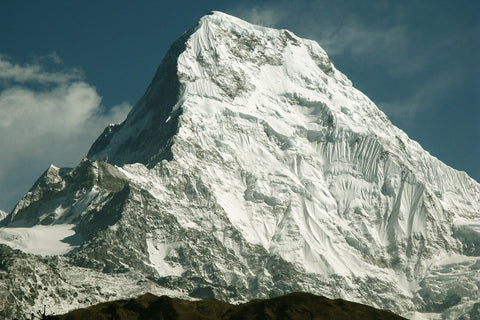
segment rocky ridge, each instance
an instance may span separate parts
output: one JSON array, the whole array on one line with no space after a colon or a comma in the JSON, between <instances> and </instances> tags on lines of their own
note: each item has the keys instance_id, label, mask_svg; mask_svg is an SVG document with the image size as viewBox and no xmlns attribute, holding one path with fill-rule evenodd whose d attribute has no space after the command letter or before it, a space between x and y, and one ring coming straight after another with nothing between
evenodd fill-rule
<instances>
[{"instance_id":1,"label":"rocky ridge","mask_svg":"<svg viewBox=\"0 0 480 320\"><path fill-rule=\"evenodd\" d=\"M133 319L139 319L200 320L212 320L219 319L226 320L240 319L244 320L253 319L278 319L289 320L332 319L351 320L358 319L397 320L406 319L392 313L339 299L333 300L305 293L292 293L284 296L263 300L254 300L244 304L233 305L214 299L195 301L188 301L165 296L159 297L148 293L135 299L124 300L109 302L70 312L64 315L56 316L52 319L64 320L87 319L107 319L116 318L124 320Z\"/></svg>"}]
</instances>

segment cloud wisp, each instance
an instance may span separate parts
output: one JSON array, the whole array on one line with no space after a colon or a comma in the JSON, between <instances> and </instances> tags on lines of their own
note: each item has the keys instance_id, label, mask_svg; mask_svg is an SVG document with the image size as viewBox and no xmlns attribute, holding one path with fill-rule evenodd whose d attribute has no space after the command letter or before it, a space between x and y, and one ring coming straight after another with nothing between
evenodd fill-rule
<instances>
[{"instance_id":1,"label":"cloud wisp","mask_svg":"<svg viewBox=\"0 0 480 320\"><path fill-rule=\"evenodd\" d=\"M443 97L442 92L447 92L459 82L461 78L460 72L454 72L450 70L442 70L436 74L428 77L421 82L419 81L414 91L390 101L378 102L378 106L388 114L407 127L409 123L416 119L417 115L421 112L426 112L440 104Z\"/></svg>"},{"instance_id":2,"label":"cloud wisp","mask_svg":"<svg viewBox=\"0 0 480 320\"><path fill-rule=\"evenodd\" d=\"M288 17L288 12L282 8L277 6L261 6L247 7L237 6L234 10L234 15L238 16L253 24L274 28L278 26L282 21Z\"/></svg>"},{"instance_id":3,"label":"cloud wisp","mask_svg":"<svg viewBox=\"0 0 480 320\"><path fill-rule=\"evenodd\" d=\"M469 36L460 26L453 25L445 31L436 30L442 25L436 19L444 18L445 21L450 21L447 16L440 16L430 21L423 16L427 13L439 13L425 3L412 6L390 1L378 1L366 4L340 2L331 0L290 2L285 0L263 2L253 7L239 6L231 8L231 13L254 23L273 27L290 29L301 37L310 38L319 42L338 67L350 77L355 73L360 74L370 73L372 77L360 76L366 81L362 86L371 88L366 93L384 109L391 117L406 121L414 120L417 114L427 110L449 93L457 89L465 75L459 74L465 72L455 62L460 39L466 42ZM395 90L393 88L400 83L404 86ZM386 86L392 89L379 91Z\"/></svg>"},{"instance_id":4,"label":"cloud wisp","mask_svg":"<svg viewBox=\"0 0 480 320\"><path fill-rule=\"evenodd\" d=\"M0 80L9 83L14 82L18 83L35 82L45 84L53 83L58 84L82 79L84 76L80 69L72 68L66 70L54 71L47 71L42 62L45 64L50 62L58 66L62 65L62 61L55 52L46 56L40 57L37 62L22 65L14 62L9 56L0 54Z\"/></svg>"},{"instance_id":5,"label":"cloud wisp","mask_svg":"<svg viewBox=\"0 0 480 320\"><path fill-rule=\"evenodd\" d=\"M389 64L393 61L397 61L404 57L408 41L409 31L406 24L401 23L400 19L392 19L391 16L380 19L366 19L363 14L358 12L356 6L350 6L333 1L299 1L294 4L283 0L274 2L268 2L252 7L237 6L231 9L232 13L241 17L252 23L277 28L286 28L298 33L299 36L309 38L318 41L331 57L342 56L347 56L354 61L366 64ZM401 16L402 8L396 8ZM372 7L372 11L381 9Z\"/></svg>"},{"instance_id":6,"label":"cloud wisp","mask_svg":"<svg viewBox=\"0 0 480 320\"><path fill-rule=\"evenodd\" d=\"M132 106L128 102L109 108L101 104L102 99L94 87L82 80L82 73L75 69L68 69L49 71L39 62L23 65L16 63L11 59L0 55L0 79L3 79L3 89L0 93L0 208L8 211L49 165L53 163L59 166L72 166L79 162L95 139L108 123L117 123L123 121Z\"/></svg>"}]
</instances>

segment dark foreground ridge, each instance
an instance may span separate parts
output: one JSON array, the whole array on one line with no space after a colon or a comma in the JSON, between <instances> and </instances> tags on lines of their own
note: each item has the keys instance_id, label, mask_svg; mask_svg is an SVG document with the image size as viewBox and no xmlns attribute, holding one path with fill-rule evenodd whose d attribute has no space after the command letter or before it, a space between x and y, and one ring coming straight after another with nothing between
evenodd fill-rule
<instances>
[{"instance_id":1,"label":"dark foreground ridge","mask_svg":"<svg viewBox=\"0 0 480 320\"><path fill-rule=\"evenodd\" d=\"M387 320L406 319L391 312L377 309L364 305L339 299L333 300L324 297L306 293L294 293L270 299L254 300L244 304L234 305L214 299L195 301L190 301L164 296L159 297L148 293L135 299L121 300L103 303L86 308L72 311L67 314L53 317L53 319L66 320L95 319L102 320L113 319L126 320L135 319L196 320L219 319L223 320L252 319L286 320L291 319L326 319L331 320L340 319L344 320L355 319L383 319Z\"/></svg>"}]
</instances>

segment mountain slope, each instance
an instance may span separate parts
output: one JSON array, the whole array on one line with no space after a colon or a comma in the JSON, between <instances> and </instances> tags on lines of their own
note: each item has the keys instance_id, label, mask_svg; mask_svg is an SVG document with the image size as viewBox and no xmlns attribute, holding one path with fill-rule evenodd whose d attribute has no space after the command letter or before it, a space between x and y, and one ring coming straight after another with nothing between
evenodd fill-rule
<instances>
[{"instance_id":1,"label":"mountain slope","mask_svg":"<svg viewBox=\"0 0 480 320\"><path fill-rule=\"evenodd\" d=\"M58 320L93 319L108 319L117 317L123 320L132 319L176 319L180 320L195 319L220 319L224 320L235 319L284 319L339 319L343 320L352 319L390 319L405 319L392 313L339 299L333 300L304 293L293 293L288 295L265 300L255 300L241 305L233 305L213 299L196 301L188 301L164 296L158 297L150 294L146 294L135 299L123 300L105 303L90 307L73 311L67 314L53 317Z\"/></svg>"},{"instance_id":2,"label":"mountain slope","mask_svg":"<svg viewBox=\"0 0 480 320\"><path fill-rule=\"evenodd\" d=\"M52 257L21 256L48 265L62 262L55 270L63 280L64 295L38 295L38 289L12 299L9 281L17 275L29 283L38 283L38 276L11 270L0 290L0 295L13 301L18 308L37 307L46 299L72 307L86 303L114 298L110 279L118 278L127 291L142 293L142 283L154 288L153 293L172 292L182 297L216 298L231 302L273 296L295 291L304 291L361 302L408 316L441 316L454 318L468 313L479 300L480 185L464 173L454 170L430 155L391 123L381 111L337 70L317 43L297 37L288 31L255 26L225 14L215 12L204 17L172 45L145 94L122 124L109 126L93 145L86 158L74 169L49 168L2 223L0 241L29 253L40 253L24 230L43 226L59 237ZM88 290L80 300L74 293L80 286L75 273L88 274L98 288ZM62 239L56 228L74 231Z\"/></svg>"}]
</instances>

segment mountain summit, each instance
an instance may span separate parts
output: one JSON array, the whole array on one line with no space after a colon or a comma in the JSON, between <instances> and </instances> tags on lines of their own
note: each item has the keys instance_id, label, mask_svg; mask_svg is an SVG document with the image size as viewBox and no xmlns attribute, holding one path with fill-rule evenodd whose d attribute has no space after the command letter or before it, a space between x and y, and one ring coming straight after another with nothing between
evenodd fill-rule
<instances>
[{"instance_id":1,"label":"mountain summit","mask_svg":"<svg viewBox=\"0 0 480 320\"><path fill-rule=\"evenodd\" d=\"M182 35L170 48L146 92L122 124L108 126L75 169L49 168L1 224L0 244L0 300L12 304L3 316L49 304L59 313L78 306L150 292L197 298L216 298L231 302L276 296L293 291L303 291L359 302L411 317L466 317L479 308L480 293L480 185L468 176L449 167L427 153L398 128L334 66L323 49L314 41L301 39L289 31L256 26L226 14L214 12L202 18L196 26Z\"/></svg>"}]
</instances>

